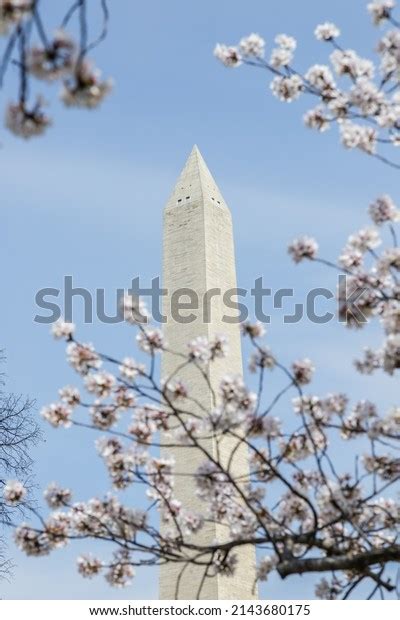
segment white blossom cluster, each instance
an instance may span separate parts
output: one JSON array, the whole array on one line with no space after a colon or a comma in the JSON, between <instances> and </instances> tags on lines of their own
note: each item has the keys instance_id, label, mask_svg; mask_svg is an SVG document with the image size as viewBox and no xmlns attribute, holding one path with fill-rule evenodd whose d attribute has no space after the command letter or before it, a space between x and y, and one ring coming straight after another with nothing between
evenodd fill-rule
<instances>
[{"instance_id":1,"label":"white blossom cluster","mask_svg":"<svg viewBox=\"0 0 400 620\"><path fill-rule=\"evenodd\" d=\"M289 66L292 61L294 57L294 52L297 46L297 42L294 38L284 34L276 36L275 41L277 47L272 50L270 60L270 64L273 68L278 69Z\"/></svg>"},{"instance_id":2,"label":"white blossom cluster","mask_svg":"<svg viewBox=\"0 0 400 620\"><path fill-rule=\"evenodd\" d=\"M51 124L51 119L45 113L43 108L44 102L42 98L39 98L33 108L28 108L24 102L10 103L6 109L5 124L8 129L17 136L25 138L42 135Z\"/></svg>"},{"instance_id":3,"label":"white blossom cluster","mask_svg":"<svg viewBox=\"0 0 400 620\"><path fill-rule=\"evenodd\" d=\"M9 33L10 29L19 24L23 21L23 19L31 15L34 3L33 0L0 0L0 35L5 35Z\"/></svg>"},{"instance_id":4,"label":"white blossom cluster","mask_svg":"<svg viewBox=\"0 0 400 620\"><path fill-rule=\"evenodd\" d=\"M226 357L229 349L227 339L222 335L215 335L210 341L205 337L201 336L188 343L189 358L195 362L202 364L206 364L217 359Z\"/></svg>"},{"instance_id":5,"label":"white blossom cluster","mask_svg":"<svg viewBox=\"0 0 400 620\"><path fill-rule=\"evenodd\" d=\"M100 70L94 67L92 63L87 60L85 60L78 63L71 78L65 81L63 87L60 97L64 104L68 107L78 107L92 109L98 107L99 105L111 91L113 83L111 79L102 80Z\"/></svg>"},{"instance_id":6,"label":"white blossom cluster","mask_svg":"<svg viewBox=\"0 0 400 620\"><path fill-rule=\"evenodd\" d=\"M72 38L63 30L55 31L54 37L47 47L42 47L34 46L28 51L27 62L27 67L30 73L38 79L52 81L57 80L69 75L73 72L77 59L77 51L76 46Z\"/></svg>"},{"instance_id":7,"label":"white blossom cluster","mask_svg":"<svg viewBox=\"0 0 400 620\"><path fill-rule=\"evenodd\" d=\"M265 40L257 34L253 33L241 40L238 47L228 46L221 44L217 44L214 50L215 57L223 63L227 67L236 67L243 63L243 59L252 59L250 58L262 59L264 56Z\"/></svg>"},{"instance_id":8,"label":"white blossom cluster","mask_svg":"<svg viewBox=\"0 0 400 620\"><path fill-rule=\"evenodd\" d=\"M395 0L375 0L367 5L368 10L373 18L374 24L378 26L380 25L391 17L392 11L395 8L396 4Z\"/></svg>"},{"instance_id":9,"label":"white blossom cluster","mask_svg":"<svg viewBox=\"0 0 400 620\"><path fill-rule=\"evenodd\" d=\"M20 481L10 480L4 485L3 490L3 495L5 502L11 506L16 506L22 502L27 495L27 491L24 485Z\"/></svg>"},{"instance_id":10,"label":"white blossom cluster","mask_svg":"<svg viewBox=\"0 0 400 620\"><path fill-rule=\"evenodd\" d=\"M339 37L340 35L340 31L338 27L334 24L330 22L325 22L325 23L318 25L315 30L315 36L317 40L324 41L330 41Z\"/></svg>"},{"instance_id":11,"label":"white blossom cluster","mask_svg":"<svg viewBox=\"0 0 400 620\"><path fill-rule=\"evenodd\" d=\"M312 260L316 258L318 250L318 244L314 239L309 237L303 236L293 241L288 247L288 251L295 263L299 263L305 259Z\"/></svg>"}]
</instances>

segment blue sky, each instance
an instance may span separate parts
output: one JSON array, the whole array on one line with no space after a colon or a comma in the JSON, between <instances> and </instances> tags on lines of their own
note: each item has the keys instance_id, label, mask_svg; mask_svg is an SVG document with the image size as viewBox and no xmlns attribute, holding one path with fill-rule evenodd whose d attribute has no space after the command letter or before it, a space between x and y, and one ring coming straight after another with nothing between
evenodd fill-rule
<instances>
[{"instance_id":1,"label":"blue sky","mask_svg":"<svg viewBox=\"0 0 400 620\"><path fill-rule=\"evenodd\" d=\"M61 287L64 275L73 275L75 284L93 290L104 287L112 302L115 288L127 286L136 274L148 282L161 271L162 209L193 144L197 143L232 211L234 220L239 286L249 287L259 275L272 289L294 287L297 299L302 299L309 286L335 286L335 277L323 268L291 265L286 253L287 242L304 231L318 237L324 256L335 257L350 233L367 222L366 206L384 191L398 199L396 172L360 154L343 152L336 131L322 137L303 128L301 121L304 104L282 105L270 95L267 74L244 68L226 71L211 55L216 41L234 43L242 36L254 31L264 36L270 49L275 35L284 31L298 38L297 66L301 68L326 59L328 50L314 39L313 30L320 21L333 21L342 27L343 44L370 56L379 34L370 23L363 0L320 0L273 2L269 0L184 2L180 0L133 3L110 1L112 18L108 40L94 55L100 67L115 80L115 91L98 112L65 111L50 91L44 90L54 116L54 128L43 138L25 144L2 132L0 156L2 240L0 245L2 300L0 307L1 343L7 351L9 388L36 397L38 408L55 399L58 388L75 379L64 360L62 345L52 341L45 326L34 324L36 291L44 287ZM317 390L350 390L354 397L380 397L387 406L394 402L394 383L380 377L371 382L350 373L354 354L364 344L364 335L349 332L336 324L319 327L305 321L289 328L275 315L269 330L269 343L285 362L306 354L317 363ZM40 560L26 558L12 548L16 564L14 580L0 588L3 598L157 598L157 574L143 570L128 591L112 591L103 580L83 581L74 570L75 547ZM74 488L79 499L104 491L108 484L89 435L73 431L53 431L45 426L46 441L34 452L38 488L53 480ZM82 339L95 342L103 351L128 354L134 348L132 333L126 328L83 324L79 307L75 316ZM290 587L274 578L263 592L265 598L312 597L311 580L298 578ZM57 23L54 4L47 2L47 15ZM8 100L13 82L11 75L1 104ZM379 344L379 335L370 329L370 343Z\"/></svg>"}]
</instances>

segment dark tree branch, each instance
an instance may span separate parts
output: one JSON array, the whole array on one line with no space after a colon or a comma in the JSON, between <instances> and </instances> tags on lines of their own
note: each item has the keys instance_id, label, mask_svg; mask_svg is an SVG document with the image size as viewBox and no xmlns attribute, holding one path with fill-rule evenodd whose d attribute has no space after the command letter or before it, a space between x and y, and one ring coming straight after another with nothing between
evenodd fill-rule
<instances>
[{"instance_id":1,"label":"dark tree branch","mask_svg":"<svg viewBox=\"0 0 400 620\"><path fill-rule=\"evenodd\" d=\"M316 558L294 559L281 562L277 565L277 570L282 578L286 578L290 575L317 572L329 572L337 570L349 570L362 571L371 566L391 562L400 561L400 545L394 545L385 549L373 549L364 553L353 555L337 556L321 558Z\"/></svg>"}]
</instances>

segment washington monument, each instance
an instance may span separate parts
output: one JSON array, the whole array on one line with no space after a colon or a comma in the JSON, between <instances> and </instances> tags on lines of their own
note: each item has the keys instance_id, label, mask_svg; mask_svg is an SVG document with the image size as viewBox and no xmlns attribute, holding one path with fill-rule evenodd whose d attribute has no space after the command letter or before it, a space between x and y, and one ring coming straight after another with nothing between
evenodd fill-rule
<instances>
[{"instance_id":1,"label":"washington monument","mask_svg":"<svg viewBox=\"0 0 400 620\"><path fill-rule=\"evenodd\" d=\"M229 351L227 357L212 362L207 370L211 389L207 389L204 379L193 365L188 366L179 375L189 388L190 397L202 404L198 411L211 411L214 406L212 393L218 394L218 387L224 375L242 375L242 360L239 324L223 322L222 317L227 314L221 294L210 297L209 305L210 313L207 321L202 311L190 323L174 322L171 315L171 296L175 290L189 289L197 294L200 300L214 288L223 292L237 287L231 214L196 145L190 155L164 211L163 286L169 293L164 299L164 315L168 316L164 331L169 350L187 353L187 344L199 336L210 338L223 333L228 339ZM188 564L181 577L177 593L178 578L183 566L177 563L161 566L160 599L253 599L258 596L255 588L255 552L253 547L247 546L237 548L238 564L233 577L216 576L205 579L200 592L199 588L205 568ZM194 511L205 512L196 495L195 482L187 474L195 472L204 459L204 455L195 448L164 448L176 461L176 472L186 473L175 478L175 494L184 506ZM207 522L195 539L198 544L210 545L226 540L226 529L221 525ZM235 457L233 465L233 474L243 479L249 472L246 449L241 448ZM165 379L173 374L181 360L165 352L162 363L162 375ZM231 439L222 444L222 461L227 462L232 449ZM212 439L203 439L204 444L211 453L215 453L215 446Z\"/></svg>"}]
</instances>

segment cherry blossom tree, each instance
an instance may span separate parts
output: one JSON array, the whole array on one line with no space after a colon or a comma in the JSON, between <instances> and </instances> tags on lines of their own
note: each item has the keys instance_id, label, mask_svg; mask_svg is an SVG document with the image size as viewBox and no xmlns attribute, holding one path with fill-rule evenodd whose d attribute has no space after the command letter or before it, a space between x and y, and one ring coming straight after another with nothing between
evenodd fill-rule
<instances>
[{"instance_id":1,"label":"cherry blossom tree","mask_svg":"<svg viewBox=\"0 0 400 620\"><path fill-rule=\"evenodd\" d=\"M112 88L112 81L108 79L104 80L90 57L91 52L104 40L107 34L109 15L107 0L98 0L94 10L100 13L101 31L92 36L89 22L93 14L93 4L85 0L67 0L59 4L64 5L64 15L59 24L51 26L45 18L42 0L0 0L0 45L2 38L4 43L0 51L0 90L3 86L10 68L14 67L18 73L18 90L12 102L8 104L5 113L5 125L13 134L26 139L43 134L52 125L52 120L46 111L46 102L41 94L34 95L31 91L41 81L57 84L61 83L60 97L65 106L92 109L100 105Z\"/></svg>"},{"instance_id":2,"label":"cherry blossom tree","mask_svg":"<svg viewBox=\"0 0 400 620\"><path fill-rule=\"evenodd\" d=\"M301 72L293 65L297 43L293 37L286 34L278 35L268 57L265 53L265 40L256 33L243 38L236 47L218 43L213 53L227 67L233 68L243 65L265 69L272 77L270 87L274 96L284 102L290 103L304 96L312 97L318 104L305 113L304 120L307 127L324 133L333 125L337 124L342 145L348 149L358 149L400 170L398 158L387 153L393 146L400 147L400 22L395 16L395 0L373 0L367 7L374 24L385 29L376 46L377 60L362 58L355 50L344 48L340 43L340 30L335 24L328 22L318 25L315 30L315 37L330 48L329 64L318 63Z\"/></svg>"},{"instance_id":3,"label":"cherry blossom tree","mask_svg":"<svg viewBox=\"0 0 400 620\"><path fill-rule=\"evenodd\" d=\"M29 555L44 556L76 539L105 541L115 550L110 560L88 554L78 558L78 571L86 578L102 573L115 586L129 585L136 567L168 563L195 564L204 568L204 579L220 574L233 575L237 559L235 549L246 543L260 548L257 577L264 581L273 570L283 578L306 573L323 573L315 592L321 598L349 598L364 581L372 584L370 597L396 591L394 564L400 560L398 483L400 476L400 407L381 412L379 404L363 400L352 404L347 394L337 392L321 395L309 390L315 369L309 359L295 361L287 368L264 343L264 327L259 323L242 324L243 336L249 338L254 348L248 367L257 375L258 393L250 391L240 376L225 376L215 396L215 408L198 413L198 404L178 375L189 365L194 366L204 380L204 390L211 390L206 370L218 359L225 356L229 345L221 335L209 342L201 337L188 344L187 354L177 353L177 372L160 383L156 363L161 353L170 352L161 331L150 323L143 324L144 304L127 294L123 303L125 319L137 328L137 347L150 358L146 366L129 357L119 360L75 339L74 325L60 321L53 326L54 337L67 340L67 361L82 379L84 389L73 386L61 387L58 401L42 409L42 416L55 428L86 427L97 433L96 448L108 471L114 492L102 498L74 501L71 490L51 484L44 493L51 512L46 518L36 513L37 522L20 524L15 533L17 545ZM400 367L400 304L398 280L400 250L395 244L377 253L380 237L376 228L366 228L351 236L336 265L319 257L317 242L307 238L296 239L288 248L294 261L322 261L346 273L351 286L361 287L360 308L364 317L382 322L385 339L381 351L366 350L364 359L355 363L358 370L369 374L379 370L394 376ZM193 512L174 495L174 460L157 455L159 447L169 447L200 450L205 460L193 475L198 497L202 499L203 513ZM205 447L206 436L219 445L230 438L233 452L245 444L250 456L250 474L238 477L233 468ZM388 197L381 198L369 208L374 224L388 227L394 242L399 211ZM204 547L195 536L208 521L223 523L229 533L225 542ZM264 396L266 374L279 371L285 381L281 391L273 398ZM340 313L348 317L348 326L360 328L364 325L344 301ZM23 488L16 482L8 491L15 501L24 503ZM292 415L286 415L285 395L291 395ZM341 443L340 460L332 446ZM352 467L343 470L342 462L352 461ZM127 499L133 487L134 501Z\"/></svg>"}]
</instances>

